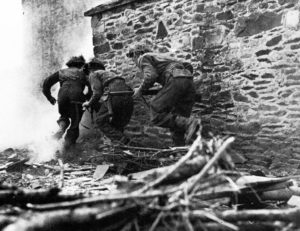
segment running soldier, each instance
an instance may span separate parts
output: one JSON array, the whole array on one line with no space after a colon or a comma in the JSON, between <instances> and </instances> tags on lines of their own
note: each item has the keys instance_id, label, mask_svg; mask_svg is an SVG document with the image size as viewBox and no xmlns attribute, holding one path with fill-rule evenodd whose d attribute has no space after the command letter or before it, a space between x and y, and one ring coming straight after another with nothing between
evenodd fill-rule
<instances>
[{"instance_id":1,"label":"running soldier","mask_svg":"<svg viewBox=\"0 0 300 231\"><path fill-rule=\"evenodd\" d=\"M133 96L135 98L140 96L144 90L148 90L156 82L164 86L152 100L150 106L150 115L151 121L154 125L166 128L169 128L172 134L174 145L181 146L189 143L195 134L201 127L200 120L190 115L194 104L196 94L192 75L193 69L191 64L181 62L163 54L158 53L154 53L144 44L137 44L131 48L127 54L127 57L131 58L143 74L144 79L139 88L134 89L135 92Z\"/></svg>"},{"instance_id":2,"label":"running soldier","mask_svg":"<svg viewBox=\"0 0 300 231\"><path fill-rule=\"evenodd\" d=\"M99 104L99 101L105 97L105 99L100 102L100 108L96 115L96 123L98 128L110 139L115 142L119 142L125 144L129 142L129 140L124 134L124 127L129 123L133 110L133 100L131 96L127 95L111 96L108 92L129 91L133 90L125 83L125 79L119 76L117 76L113 73L105 70L104 64L100 61L94 57L87 65L87 69L90 73L89 76L89 80L93 94L90 100L82 105L85 108L92 107L97 108L97 104Z\"/></svg>"},{"instance_id":3,"label":"running soldier","mask_svg":"<svg viewBox=\"0 0 300 231\"><path fill-rule=\"evenodd\" d=\"M88 82L82 68L85 63L85 59L81 56L71 58L66 64L67 68L58 71L46 78L43 83L43 93L48 100L52 105L55 105L56 100L51 94L51 87L55 84L59 82L60 84L60 88L58 94L57 103L58 101L58 110L60 117L57 122L59 126L59 130L55 133L54 138L60 140L66 131L64 146L65 150L69 149L71 146L75 145L76 141L79 136L79 124L83 115L82 104L86 99L86 96L83 94L85 86L88 86Z\"/></svg>"}]
</instances>

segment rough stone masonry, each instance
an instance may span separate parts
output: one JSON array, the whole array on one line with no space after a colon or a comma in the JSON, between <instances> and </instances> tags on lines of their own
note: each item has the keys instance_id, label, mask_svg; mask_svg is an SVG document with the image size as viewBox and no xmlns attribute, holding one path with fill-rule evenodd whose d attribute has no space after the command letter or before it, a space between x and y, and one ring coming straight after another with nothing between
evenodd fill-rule
<instances>
[{"instance_id":1,"label":"rough stone masonry","mask_svg":"<svg viewBox=\"0 0 300 231\"><path fill-rule=\"evenodd\" d=\"M298 0L176 0L139 0L117 0L94 7L84 14L91 17L93 36L94 54L105 61L110 70L123 75L133 87L140 81L139 74L131 60L127 59L125 55L128 45L142 40L148 42L154 50L162 53L171 51L179 59L192 62L195 71L194 79L197 84L197 91L201 93L203 99L195 105L194 113L200 113L206 129L211 130L216 134L225 134L237 136L234 149L245 156L247 160L246 164L255 169L270 170L279 174L297 174L300 161L300 76L299 66L300 37L299 24L300 4ZM161 138L167 138L166 131L148 125L147 108L140 104L145 110L136 110L129 132L138 139L150 140L154 143L161 143Z\"/></svg>"}]
</instances>

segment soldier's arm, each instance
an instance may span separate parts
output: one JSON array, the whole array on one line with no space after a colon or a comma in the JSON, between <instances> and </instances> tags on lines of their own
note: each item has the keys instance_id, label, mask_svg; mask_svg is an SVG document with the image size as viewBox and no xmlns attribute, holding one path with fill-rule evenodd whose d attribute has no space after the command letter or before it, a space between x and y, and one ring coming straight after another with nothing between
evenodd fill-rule
<instances>
[{"instance_id":1,"label":"soldier's arm","mask_svg":"<svg viewBox=\"0 0 300 231\"><path fill-rule=\"evenodd\" d=\"M151 59L149 56L145 55L146 56L141 57L141 59L139 62L139 66L142 71L143 76L144 78L142 83L140 86L140 91L144 91L149 89L149 88L153 86L153 84L157 81L158 75L158 74L155 67L152 64Z\"/></svg>"},{"instance_id":2,"label":"soldier's arm","mask_svg":"<svg viewBox=\"0 0 300 231\"><path fill-rule=\"evenodd\" d=\"M51 94L51 87L58 82L59 82L59 72L55 72L55 73L46 78L43 83L42 90L42 91L45 96L49 101L53 98Z\"/></svg>"},{"instance_id":3,"label":"soldier's arm","mask_svg":"<svg viewBox=\"0 0 300 231\"><path fill-rule=\"evenodd\" d=\"M103 93L102 87L103 88L102 84L101 79L97 77L97 74L91 74L90 79L90 84L92 92L92 95L89 101L88 105L91 106L95 105L100 99Z\"/></svg>"}]
</instances>

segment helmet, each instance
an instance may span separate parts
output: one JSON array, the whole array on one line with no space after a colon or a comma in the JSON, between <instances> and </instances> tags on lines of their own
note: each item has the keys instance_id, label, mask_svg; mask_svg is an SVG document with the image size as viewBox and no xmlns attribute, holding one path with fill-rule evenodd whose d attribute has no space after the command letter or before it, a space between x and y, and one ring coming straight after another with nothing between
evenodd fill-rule
<instances>
[{"instance_id":1,"label":"helmet","mask_svg":"<svg viewBox=\"0 0 300 231\"><path fill-rule=\"evenodd\" d=\"M75 56L71 57L67 63L65 64L69 67L79 67L79 68L83 66L85 64L85 60L83 56L81 55L79 56Z\"/></svg>"},{"instance_id":2,"label":"helmet","mask_svg":"<svg viewBox=\"0 0 300 231\"><path fill-rule=\"evenodd\" d=\"M93 58L88 64L88 68L90 69L105 70L105 66L104 65L99 59L95 58Z\"/></svg>"},{"instance_id":3,"label":"helmet","mask_svg":"<svg viewBox=\"0 0 300 231\"><path fill-rule=\"evenodd\" d=\"M133 55L139 53L141 54L149 52L153 52L152 51L147 45L140 43L138 44L136 44L131 47L126 55L126 56L131 58L131 57L135 56Z\"/></svg>"}]
</instances>

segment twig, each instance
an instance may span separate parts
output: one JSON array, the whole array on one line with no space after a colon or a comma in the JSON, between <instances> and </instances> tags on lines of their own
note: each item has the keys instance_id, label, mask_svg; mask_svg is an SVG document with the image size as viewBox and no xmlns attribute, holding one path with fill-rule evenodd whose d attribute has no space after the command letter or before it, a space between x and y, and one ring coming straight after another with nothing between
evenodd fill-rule
<instances>
[{"instance_id":1,"label":"twig","mask_svg":"<svg viewBox=\"0 0 300 231\"><path fill-rule=\"evenodd\" d=\"M238 227L234 225L223 220L222 220L214 215L207 212L204 212L204 216L205 216L210 219L224 226L233 230L238 231L239 229Z\"/></svg>"},{"instance_id":2,"label":"twig","mask_svg":"<svg viewBox=\"0 0 300 231\"><path fill-rule=\"evenodd\" d=\"M152 227L148 230L150 231L154 231L158 224L160 220L163 216L163 211L161 211L158 215L155 220L151 226Z\"/></svg>"},{"instance_id":3,"label":"twig","mask_svg":"<svg viewBox=\"0 0 300 231\"><path fill-rule=\"evenodd\" d=\"M173 193L179 189L175 188L174 189L167 191L161 192L161 191L144 194L130 193L132 194L114 194L102 196L99 196L91 198L86 198L74 201L68 202L55 203L42 205L38 205L28 204L27 207L34 210L43 211L47 210L60 209L78 207L78 206L96 204L101 202L108 201L126 200L129 199L142 199L155 197L162 196L168 194Z\"/></svg>"},{"instance_id":4,"label":"twig","mask_svg":"<svg viewBox=\"0 0 300 231\"><path fill-rule=\"evenodd\" d=\"M140 230L137 219L134 219L134 223L133 221L135 229L136 231L140 231Z\"/></svg>"},{"instance_id":5,"label":"twig","mask_svg":"<svg viewBox=\"0 0 300 231\"><path fill-rule=\"evenodd\" d=\"M60 168L60 183L59 188L63 188L64 186L64 165L61 159L58 159L58 161Z\"/></svg>"},{"instance_id":6,"label":"twig","mask_svg":"<svg viewBox=\"0 0 300 231\"><path fill-rule=\"evenodd\" d=\"M166 149L149 148L143 147L127 146L126 146L119 145L115 147L119 148L124 149L136 150L141 151L157 151L155 152L164 150Z\"/></svg>"},{"instance_id":7,"label":"twig","mask_svg":"<svg viewBox=\"0 0 300 231\"><path fill-rule=\"evenodd\" d=\"M137 193L141 193L159 184L160 183L170 175L176 171L176 169L177 169L191 157L199 146L201 145L201 136L198 136L191 147L186 155L184 156L178 161L173 165L168 168L165 174L162 175L154 181L144 186L144 187L137 191Z\"/></svg>"},{"instance_id":8,"label":"twig","mask_svg":"<svg viewBox=\"0 0 300 231\"><path fill-rule=\"evenodd\" d=\"M184 220L183 218L183 220L185 224L185 228L186 227L188 231L194 231L193 225L192 225L188 216L185 212L183 215Z\"/></svg>"},{"instance_id":9,"label":"twig","mask_svg":"<svg viewBox=\"0 0 300 231\"><path fill-rule=\"evenodd\" d=\"M207 163L197 175L195 175L195 178L194 178L192 183L188 186L188 192L191 192L194 188L195 186L199 181L207 172L213 165L221 156L229 145L235 140L234 137L231 137L224 141L220 147L215 154Z\"/></svg>"}]
</instances>

